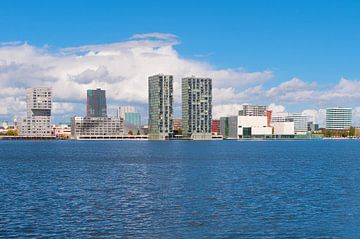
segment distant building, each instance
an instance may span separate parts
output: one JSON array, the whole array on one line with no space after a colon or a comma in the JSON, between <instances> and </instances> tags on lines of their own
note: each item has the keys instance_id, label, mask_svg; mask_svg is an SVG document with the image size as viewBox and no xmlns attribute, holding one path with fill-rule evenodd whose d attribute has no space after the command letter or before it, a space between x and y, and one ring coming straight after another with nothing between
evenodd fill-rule
<instances>
[{"instance_id":1,"label":"distant building","mask_svg":"<svg viewBox=\"0 0 360 239\"><path fill-rule=\"evenodd\" d=\"M215 135L220 135L220 120L212 120L212 127L211 125L212 129L212 134Z\"/></svg>"},{"instance_id":2,"label":"distant building","mask_svg":"<svg viewBox=\"0 0 360 239\"><path fill-rule=\"evenodd\" d=\"M334 108L327 108L326 111L326 129L331 130L342 130L349 129L352 125L352 108L345 108L338 107Z\"/></svg>"},{"instance_id":3,"label":"distant building","mask_svg":"<svg viewBox=\"0 0 360 239\"><path fill-rule=\"evenodd\" d=\"M287 118L288 120L286 121L294 122L295 132L297 134L306 134L308 130L308 126L307 124L308 120L308 116L300 113L292 113L294 114L290 114Z\"/></svg>"},{"instance_id":4,"label":"distant building","mask_svg":"<svg viewBox=\"0 0 360 239\"><path fill-rule=\"evenodd\" d=\"M173 119L173 130L176 131L182 130L182 119Z\"/></svg>"},{"instance_id":5,"label":"distant building","mask_svg":"<svg viewBox=\"0 0 360 239\"><path fill-rule=\"evenodd\" d=\"M58 125L54 125L53 128L53 135L57 138L70 138L71 134L71 125L65 124L60 124Z\"/></svg>"},{"instance_id":6,"label":"distant building","mask_svg":"<svg viewBox=\"0 0 360 239\"><path fill-rule=\"evenodd\" d=\"M27 89L26 96L27 112L27 116L21 120L20 125L20 136L41 137L48 137L52 135L51 120L52 96L51 88L47 87L37 87L33 88Z\"/></svg>"},{"instance_id":7,"label":"distant building","mask_svg":"<svg viewBox=\"0 0 360 239\"><path fill-rule=\"evenodd\" d=\"M281 136L290 136L295 134L295 127L294 122L275 122L271 125L273 125L274 133L273 131L274 135Z\"/></svg>"},{"instance_id":8,"label":"distant building","mask_svg":"<svg viewBox=\"0 0 360 239\"><path fill-rule=\"evenodd\" d=\"M107 110L106 99L105 90L102 90L99 88L95 90L88 89L90 90L87 90L87 109L86 107L87 113L87 117L107 117Z\"/></svg>"},{"instance_id":9,"label":"distant building","mask_svg":"<svg viewBox=\"0 0 360 239\"><path fill-rule=\"evenodd\" d=\"M125 115L125 125L130 125L139 127L140 125L141 127L141 117L140 113L136 112L126 112Z\"/></svg>"},{"instance_id":10,"label":"distant building","mask_svg":"<svg viewBox=\"0 0 360 239\"><path fill-rule=\"evenodd\" d=\"M149 121L148 125L149 129L149 140L162 140L167 138L173 134L173 76L169 75L157 74L159 75L150 76L148 80L149 112Z\"/></svg>"},{"instance_id":11,"label":"distant building","mask_svg":"<svg viewBox=\"0 0 360 239\"><path fill-rule=\"evenodd\" d=\"M239 111L239 116L267 116L267 108L266 106L254 105L242 105L240 110Z\"/></svg>"},{"instance_id":12,"label":"distant building","mask_svg":"<svg viewBox=\"0 0 360 239\"><path fill-rule=\"evenodd\" d=\"M74 138L78 138L82 136L115 136L124 134L124 128L122 119L118 118L104 117L71 117L71 136Z\"/></svg>"},{"instance_id":13,"label":"distant building","mask_svg":"<svg viewBox=\"0 0 360 239\"><path fill-rule=\"evenodd\" d=\"M129 112L133 113L137 112L134 106L120 106L119 108L118 106L117 115L120 118L125 119L125 113L129 113Z\"/></svg>"},{"instance_id":14,"label":"distant building","mask_svg":"<svg viewBox=\"0 0 360 239\"><path fill-rule=\"evenodd\" d=\"M312 122L308 122L308 131L311 132L318 131L319 129L319 125L311 121Z\"/></svg>"},{"instance_id":15,"label":"distant building","mask_svg":"<svg viewBox=\"0 0 360 239\"><path fill-rule=\"evenodd\" d=\"M187 137L196 140L210 140L211 136L212 104L212 79L208 78L202 78L191 76L193 77L182 78L182 122L183 128L182 132L184 137Z\"/></svg>"},{"instance_id":16,"label":"distant building","mask_svg":"<svg viewBox=\"0 0 360 239\"><path fill-rule=\"evenodd\" d=\"M271 125L276 122L288 122L290 121L288 117L290 115L286 112L280 112L275 113L272 113L271 120Z\"/></svg>"}]
</instances>

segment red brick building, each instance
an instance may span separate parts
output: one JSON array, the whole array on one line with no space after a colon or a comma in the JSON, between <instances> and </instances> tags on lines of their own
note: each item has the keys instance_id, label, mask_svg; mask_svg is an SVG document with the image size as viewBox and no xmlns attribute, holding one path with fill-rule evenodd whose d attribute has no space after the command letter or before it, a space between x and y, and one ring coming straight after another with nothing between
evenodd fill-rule
<instances>
[{"instance_id":1,"label":"red brick building","mask_svg":"<svg viewBox=\"0 0 360 239\"><path fill-rule=\"evenodd\" d=\"M212 134L215 135L220 135L220 120L212 120Z\"/></svg>"}]
</instances>

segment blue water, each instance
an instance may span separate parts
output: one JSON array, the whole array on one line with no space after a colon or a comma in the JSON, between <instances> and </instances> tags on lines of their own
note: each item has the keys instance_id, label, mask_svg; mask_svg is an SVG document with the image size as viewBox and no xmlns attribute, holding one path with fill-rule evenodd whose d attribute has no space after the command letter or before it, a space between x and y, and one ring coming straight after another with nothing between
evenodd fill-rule
<instances>
[{"instance_id":1,"label":"blue water","mask_svg":"<svg viewBox=\"0 0 360 239\"><path fill-rule=\"evenodd\" d=\"M35 237L82 238L93 237L97 238L112 237L139 238L341 238L360 238L360 140L325 141L223 141L201 142L91 141L0 141L0 237Z\"/></svg>"}]
</instances>

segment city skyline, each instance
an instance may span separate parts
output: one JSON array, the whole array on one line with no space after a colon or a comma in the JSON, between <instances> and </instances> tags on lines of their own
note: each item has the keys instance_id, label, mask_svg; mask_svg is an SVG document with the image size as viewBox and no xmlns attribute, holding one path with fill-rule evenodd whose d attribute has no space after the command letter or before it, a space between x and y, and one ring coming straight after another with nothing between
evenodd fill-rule
<instances>
[{"instance_id":1,"label":"city skyline","mask_svg":"<svg viewBox=\"0 0 360 239\"><path fill-rule=\"evenodd\" d=\"M54 94L52 114L55 122L65 122L75 114L85 115L83 92L87 89L101 88L107 90L108 114L114 116L118 105L135 105L146 122L147 116L147 76L161 73L174 75L174 118L181 117L181 79L192 75L213 78L213 118L235 114L240 105L245 103L267 105L275 111L283 111L305 113L313 116L324 127L326 107L353 107L354 125L360 125L360 83L358 41L359 30L356 26L359 21L355 10L359 4L355 2L345 4L332 2L326 4L303 1L272 3L261 1L226 2L220 6L212 3L190 3L175 7L172 3L160 2L156 3L136 2L150 7L136 10L134 3L124 2L120 5L114 1L109 4L92 3L87 6L88 12L98 12L94 20L85 15L80 20L76 14L83 4L69 2L60 6L56 3L21 3L26 11L15 8L13 4L3 3L0 12L4 20L0 21L0 101L0 120L11 120L26 113L25 87L52 86ZM168 24L148 17L152 8L171 10L174 14ZM190 16L187 20L175 15L180 11L199 10L202 16ZM62 21L61 12L68 8L69 19ZM90 33L87 26L100 18L97 25ZM143 16L140 21L133 18L131 12ZM208 22L214 23L215 30L204 27ZM106 17L107 11L124 13ZM46 17L48 24L40 24L38 20ZM78 31L67 38L67 30ZM212 19L213 13L218 13L217 23ZM332 20L331 14L337 14L337 21ZM144 22L144 28L139 26L135 21ZM3 25L11 21L13 28ZM71 24L74 17L79 24ZM123 22L129 22L129 26L124 26Z\"/></svg>"}]
</instances>

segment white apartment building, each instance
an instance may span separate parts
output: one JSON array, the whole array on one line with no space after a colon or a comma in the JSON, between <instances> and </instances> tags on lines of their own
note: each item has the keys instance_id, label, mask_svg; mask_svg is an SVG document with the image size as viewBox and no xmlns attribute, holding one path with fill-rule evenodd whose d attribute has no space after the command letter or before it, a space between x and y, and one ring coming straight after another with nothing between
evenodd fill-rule
<instances>
[{"instance_id":1,"label":"white apartment building","mask_svg":"<svg viewBox=\"0 0 360 239\"><path fill-rule=\"evenodd\" d=\"M48 137L52 135L51 117L52 101L52 92L50 87L36 87L27 89L26 94L27 116L20 121L20 136L39 137Z\"/></svg>"}]
</instances>

